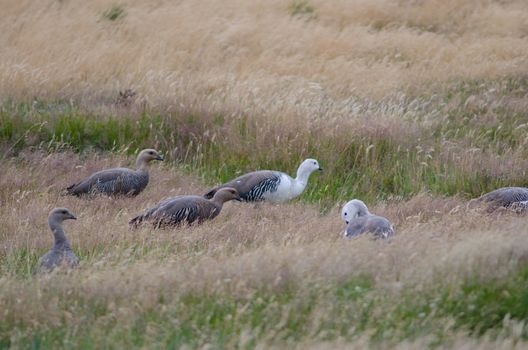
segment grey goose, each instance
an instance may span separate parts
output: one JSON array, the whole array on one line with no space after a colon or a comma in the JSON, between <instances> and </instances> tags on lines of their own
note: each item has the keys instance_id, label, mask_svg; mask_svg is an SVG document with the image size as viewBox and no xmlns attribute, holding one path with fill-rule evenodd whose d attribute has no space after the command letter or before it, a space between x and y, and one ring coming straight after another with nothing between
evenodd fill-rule
<instances>
[{"instance_id":1,"label":"grey goose","mask_svg":"<svg viewBox=\"0 0 528 350\"><path fill-rule=\"evenodd\" d=\"M345 237L355 237L365 233L372 233L375 238L381 238L386 239L394 235L395 233L393 226L386 218L376 215L370 213L367 207L363 201L355 199L346 203L342 209L341 213L341 217L347 225L343 235Z\"/></svg>"},{"instance_id":2,"label":"grey goose","mask_svg":"<svg viewBox=\"0 0 528 350\"><path fill-rule=\"evenodd\" d=\"M124 195L135 196L145 189L149 181L148 165L151 161L156 160L162 161L163 157L154 149L144 149L139 154L136 161L136 170L125 168L116 168L104 170L94 173L81 181L66 188L67 194L78 196L94 194L100 193L113 196L118 195Z\"/></svg>"},{"instance_id":3,"label":"grey goose","mask_svg":"<svg viewBox=\"0 0 528 350\"><path fill-rule=\"evenodd\" d=\"M65 235L63 227L63 221L71 219L76 221L76 217L66 208L55 208L49 213L48 222L49 227L54 237L54 243L52 249L50 250L38 260L38 272L43 273L50 272L61 265L69 268L74 268L79 264L79 259L71 249L69 242Z\"/></svg>"}]
</instances>

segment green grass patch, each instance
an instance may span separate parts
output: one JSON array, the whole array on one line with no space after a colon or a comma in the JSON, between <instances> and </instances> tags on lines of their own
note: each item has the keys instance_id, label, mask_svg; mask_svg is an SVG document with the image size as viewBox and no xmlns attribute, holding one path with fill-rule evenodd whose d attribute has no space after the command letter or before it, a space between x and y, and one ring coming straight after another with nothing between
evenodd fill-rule
<instances>
[{"instance_id":1,"label":"green grass patch","mask_svg":"<svg viewBox=\"0 0 528 350\"><path fill-rule=\"evenodd\" d=\"M288 9L290 14L290 16L295 17L302 18L311 19L315 18L315 7L307 1L305 0L295 0L290 3L290 4Z\"/></svg>"},{"instance_id":2,"label":"green grass patch","mask_svg":"<svg viewBox=\"0 0 528 350\"><path fill-rule=\"evenodd\" d=\"M397 342L403 339L411 340L430 335L432 345L451 331L465 331L475 336L499 334L503 328L505 318L520 322L528 318L528 268L524 267L504 278L497 280L481 280L470 278L460 286L438 286L425 291L408 290L401 294L388 294L377 291L373 282L368 276L354 277L341 284L333 286L289 286L278 291L272 289L259 291L242 297L197 292L180 296L166 292L159 293L155 306L130 305L121 301L114 301L128 309L133 316L125 319L118 315L115 308L108 308L106 301L88 298L76 292L59 293L59 308L72 316L69 321L78 325L73 327L63 320L53 325L34 325L17 322L14 316L6 318L0 326L0 342L5 345L32 346L45 348L68 347L138 348L144 346L165 348L185 345L195 347L209 344L215 348L234 347L251 348L262 342L277 345L309 340L330 341L338 338L351 340L365 332L371 333L373 342ZM19 335L14 342L8 336L15 333ZM522 338L526 339L528 334L523 326Z\"/></svg>"},{"instance_id":3,"label":"green grass patch","mask_svg":"<svg viewBox=\"0 0 528 350\"><path fill-rule=\"evenodd\" d=\"M335 202L357 197L369 202L394 197L407 197L423 190L442 195L460 194L472 197L501 186L527 186L528 182L514 170L502 169L499 162L511 163L511 157L528 157L528 153L524 149L528 112L517 110L514 103L496 104L490 94L501 96L517 95L526 89L527 82L506 80L491 85L471 83L462 84L445 93L445 102L449 106L441 120L425 123L415 139L400 139L391 137L366 135L349 138L346 133L329 134L319 129L300 128L296 131L262 125L258 118L238 117L228 119L218 114L169 113L162 115L148 110L136 115L98 115L78 109L74 104L57 102L5 103L0 110L0 140L4 145L5 153L13 155L22 149L32 147L53 151L66 147L79 152L89 150L103 151L124 150L131 154L142 148L153 147L164 152L169 160L198 175L211 185L226 181L245 172L260 169L275 169L284 171L294 176L298 166L303 159L310 157L317 158L325 170L322 175L312 174L308 187L301 198L306 201L320 204L323 209L333 206ZM423 108L423 117L401 123L421 123L430 111Z\"/></svg>"},{"instance_id":4,"label":"green grass patch","mask_svg":"<svg viewBox=\"0 0 528 350\"><path fill-rule=\"evenodd\" d=\"M119 19L122 19L126 14L125 10L122 5L116 5L118 4L114 5L109 9L103 13L103 17L108 20L111 21L115 21Z\"/></svg>"}]
</instances>

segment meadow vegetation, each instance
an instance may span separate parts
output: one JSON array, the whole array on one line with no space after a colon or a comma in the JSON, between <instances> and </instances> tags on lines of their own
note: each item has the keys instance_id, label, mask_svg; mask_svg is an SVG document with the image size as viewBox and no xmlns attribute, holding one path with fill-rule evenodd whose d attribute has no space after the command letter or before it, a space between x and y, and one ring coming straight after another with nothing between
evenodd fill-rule
<instances>
[{"instance_id":1,"label":"meadow vegetation","mask_svg":"<svg viewBox=\"0 0 528 350\"><path fill-rule=\"evenodd\" d=\"M0 113L3 129L0 136L10 147L6 152L13 154L27 147L51 150L66 148L78 151L91 150L101 151L124 150L131 154L144 147L155 147L166 153L170 160L200 175L205 182L211 184L226 181L243 172L259 168L283 169L293 175L298 165L305 157L316 157L325 168L325 177L311 177L314 184L303 198L327 207L339 200L357 196L370 201L394 198L407 198L421 191L427 191L440 195L457 195L473 197L498 187L511 185L526 186L528 130L528 114L525 101L507 101L512 93L527 94L528 80L508 78L485 87L473 82L449 90L443 100L435 100L431 107L415 106L420 98L401 102L400 120L385 123L369 121L341 121L339 125L323 120L290 128L242 115L228 119L220 114L183 110L160 113L149 110L131 114L118 111L114 114L97 114L63 102L5 103ZM434 120L430 115L436 115L439 120Z\"/></svg>"},{"instance_id":2,"label":"meadow vegetation","mask_svg":"<svg viewBox=\"0 0 528 350\"><path fill-rule=\"evenodd\" d=\"M398 229L398 237L389 244L364 238L344 242L338 235L344 225L338 220L338 205L322 216L317 206L299 202L287 206L230 204L225 206L221 217L202 226L156 231L147 226L133 231L126 224L131 217L165 197L185 193L202 193L207 189L201 182L169 166L157 165L152 168L152 182L143 194L133 199L98 198L89 200L60 196L60 189L79 177L113 164L127 164L122 157L79 156L70 152L43 153L23 150L17 157L4 163L1 185L2 248L0 264L2 276L2 337L4 344L25 347L83 347L202 346L224 347L283 346L298 342L314 345L327 342L333 347L339 342L345 344L365 342L364 336L387 347L402 341L426 345L451 344L461 334L470 338L484 333L483 342L500 339L519 342L527 335L524 323L528 310L526 299L527 275L526 270L525 217L512 214L490 217L463 210L464 202L455 198L438 199L423 193L407 201L376 204L371 210L391 218ZM66 225L66 230L83 265L74 273L37 277L33 275L38 257L49 248L51 237L45 219L49 209L59 205L67 206L79 219Z\"/></svg>"},{"instance_id":3,"label":"meadow vegetation","mask_svg":"<svg viewBox=\"0 0 528 350\"><path fill-rule=\"evenodd\" d=\"M0 18L0 347L31 348L256 348L367 348L526 348L528 305L528 252L526 216L506 212L487 216L465 209L466 200L501 186L528 186L528 3L522 0L332 1L132 1L5 1ZM293 175L299 163L306 157L317 158L325 171L321 176L314 174L300 199L281 206L228 203L220 216L204 226L155 231L148 227L130 231L127 222L132 216L170 195L204 193L208 187L254 169L280 169ZM168 160L151 168L151 182L144 193L133 199L96 198L88 201L59 195L62 188L98 169L132 164L137 150L146 147L160 149ZM50 247L51 235L46 225L47 213L55 206L66 206L80 219L64 225L82 265L76 272L34 276L36 259ZM363 199L375 213L386 216L395 224L397 235L389 244L364 238L347 241L340 240L339 206L352 197Z\"/></svg>"}]
</instances>

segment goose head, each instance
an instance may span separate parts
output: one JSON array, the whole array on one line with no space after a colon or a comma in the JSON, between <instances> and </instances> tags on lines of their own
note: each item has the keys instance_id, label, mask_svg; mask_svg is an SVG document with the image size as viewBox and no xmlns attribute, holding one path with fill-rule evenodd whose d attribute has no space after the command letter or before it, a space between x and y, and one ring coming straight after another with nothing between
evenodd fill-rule
<instances>
[{"instance_id":1,"label":"goose head","mask_svg":"<svg viewBox=\"0 0 528 350\"><path fill-rule=\"evenodd\" d=\"M136 161L136 166L137 164L138 168L147 164L154 160L162 161L164 160L163 156L153 149L143 149L139 154Z\"/></svg>"},{"instance_id":2,"label":"goose head","mask_svg":"<svg viewBox=\"0 0 528 350\"><path fill-rule=\"evenodd\" d=\"M357 199L353 199L344 205L341 211L341 217L343 221L347 224L353 219L362 216L370 214L367 207L363 201Z\"/></svg>"}]
</instances>

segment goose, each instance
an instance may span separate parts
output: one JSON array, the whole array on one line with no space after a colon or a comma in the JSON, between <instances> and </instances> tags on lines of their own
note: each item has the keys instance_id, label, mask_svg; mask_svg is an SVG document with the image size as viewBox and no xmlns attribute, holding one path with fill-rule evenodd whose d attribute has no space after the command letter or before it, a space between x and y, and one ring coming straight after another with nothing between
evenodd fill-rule
<instances>
[{"instance_id":1,"label":"goose","mask_svg":"<svg viewBox=\"0 0 528 350\"><path fill-rule=\"evenodd\" d=\"M164 200L142 214L137 216L130 221L129 224L136 227L144 221L152 222L155 228L170 226L174 226L185 222L189 224L194 222L201 223L206 220L210 220L218 216L224 203L231 200L235 200L240 201L241 199L236 189L227 187L221 189L216 192L212 199L207 199L201 196L187 195L178 196Z\"/></svg>"},{"instance_id":2,"label":"goose","mask_svg":"<svg viewBox=\"0 0 528 350\"><path fill-rule=\"evenodd\" d=\"M297 171L297 175L295 179L291 177L287 174L279 171L264 170L256 171L245 174L217 187L213 188L204 195L205 198L212 198L216 192L225 187L231 187L236 189L243 201L249 202L264 201L268 201L274 203L282 203L290 200L300 195L304 191L310 175L316 170L323 171L316 159L306 159L300 165Z\"/></svg>"},{"instance_id":3,"label":"goose","mask_svg":"<svg viewBox=\"0 0 528 350\"><path fill-rule=\"evenodd\" d=\"M151 161L156 160L163 161L163 157L155 149L144 149L139 154L136 161L136 170L125 168L114 168L100 171L93 174L79 182L70 186L66 190L68 194L78 196L90 194L100 193L108 195L123 195L136 196L146 187L149 181L148 165Z\"/></svg>"},{"instance_id":4,"label":"goose","mask_svg":"<svg viewBox=\"0 0 528 350\"><path fill-rule=\"evenodd\" d=\"M503 187L505 188L500 188L485 194L478 198L472 199L469 203L469 209L484 203L488 205L487 212L492 212L499 208L509 208L521 210L525 210L528 209L528 188L522 187Z\"/></svg>"},{"instance_id":5,"label":"goose","mask_svg":"<svg viewBox=\"0 0 528 350\"><path fill-rule=\"evenodd\" d=\"M343 237L354 237L368 232L374 234L374 238L381 238L386 239L394 235L395 233L393 226L386 218L379 216L370 213L367 207L363 201L357 199L353 199L345 204L341 212L341 217L347 225L346 229L343 233Z\"/></svg>"},{"instance_id":6,"label":"goose","mask_svg":"<svg viewBox=\"0 0 528 350\"><path fill-rule=\"evenodd\" d=\"M76 217L67 208L55 208L49 213L48 220L48 225L54 236L54 244L51 250L50 250L38 260L38 273L44 273L53 271L56 267L64 265L69 268L74 268L79 264L79 259L70 248L69 242L65 235L63 227L63 221L71 219L76 221Z\"/></svg>"}]
</instances>

